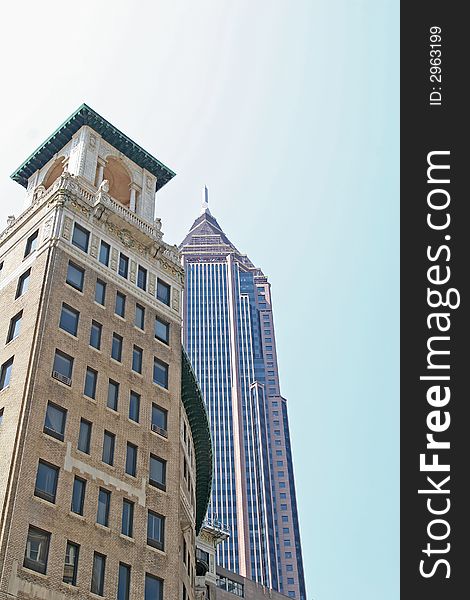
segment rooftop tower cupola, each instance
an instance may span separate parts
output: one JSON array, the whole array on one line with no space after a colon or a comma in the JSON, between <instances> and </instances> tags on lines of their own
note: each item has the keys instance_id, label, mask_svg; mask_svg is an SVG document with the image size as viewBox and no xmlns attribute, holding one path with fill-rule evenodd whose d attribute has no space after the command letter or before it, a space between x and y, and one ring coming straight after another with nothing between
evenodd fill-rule
<instances>
[{"instance_id":1,"label":"rooftop tower cupola","mask_svg":"<svg viewBox=\"0 0 470 600\"><path fill-rule=\"evenodd\" d=\"M12 178L27 189L27 205L33 203L37 194L41 195L50 188L64 171L79 178L80 185L88 188L92 194L101 189L115 201L148 222L154 223L155 193L173 177L174 173L88 106L83 104L13 173Z\"/></svg>"}]
</instances>

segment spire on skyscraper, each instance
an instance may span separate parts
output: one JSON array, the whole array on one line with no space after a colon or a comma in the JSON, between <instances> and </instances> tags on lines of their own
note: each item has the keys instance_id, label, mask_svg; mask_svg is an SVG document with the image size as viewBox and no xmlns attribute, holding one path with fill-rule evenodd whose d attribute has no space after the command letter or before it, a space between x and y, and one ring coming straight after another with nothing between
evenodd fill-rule
<instances>
[{"instance_id":1,"label":"spire on skyscraper","mask_svg":"<svg viewBox=\"0 0 470 600\"><path fill-rule=\"evenodd\" d=\"M206 185L204 185L203 194L202 207L201 214L203 214L207 211L210 215L208 196L208 189Z\"/></svg>"}]
</instances>

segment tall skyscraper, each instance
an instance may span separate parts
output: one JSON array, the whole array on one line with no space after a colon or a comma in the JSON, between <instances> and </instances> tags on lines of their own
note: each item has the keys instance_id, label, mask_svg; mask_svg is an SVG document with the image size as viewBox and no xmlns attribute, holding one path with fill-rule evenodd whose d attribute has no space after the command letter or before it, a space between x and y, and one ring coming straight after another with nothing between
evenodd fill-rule
<instances>
[{"instance_id":1,"label":"tall skyscraper","mask_svg":"<svg viewBox=\"0 0 470 600\"><path fill-rule=\"evenodd\" d=\"M181 332L183 273L178 252L163 241L160 220L154 218L155 194L174 173L86 105L82 106L17 169L12 178L25 187L26 208L0 235L0 577L0 599L47 598L58 600L93 597L154 600L195 600L195 539L204 519L211 489L212 455L209 425L204 403L188 358L182 351Z\"/></svg>"},{"instance_id":2,"label":"tall skyscraper","mask_svg":"<svg viewBox=\"0 0 470 600\"><path fill-rule=\"evenodd\" d=\"M221 566L279 591L292 598L306 599L286 400L280 392L270 286L267 276L231 243L209 210L206 188L201 215L196 219L180 247L186 275L183 306L184 343L200 383L207 406L211 425L215 462L213 489L208 513L210 518L219 519L231 527L231 537L219 545L217 559Z\"/></svg>"}]
</instances>

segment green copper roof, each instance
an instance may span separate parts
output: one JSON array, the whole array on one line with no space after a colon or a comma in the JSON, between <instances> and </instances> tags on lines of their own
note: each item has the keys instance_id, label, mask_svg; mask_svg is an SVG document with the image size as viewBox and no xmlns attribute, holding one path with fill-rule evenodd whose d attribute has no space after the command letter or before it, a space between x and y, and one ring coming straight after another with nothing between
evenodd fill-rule
<instances>
[{"instance_id":1,"label":"green copper roof","mask_svg":"<svg viewBox=\"0 0 470 600\"><path fill-rule=\"evenodd\" d=\"M205 517L211 493L213 464L212 445L209 423L202 394L187 354L183 348L182 355L182 399L189 421L192 433L195 450L196 466L196 533L198 533Z\"/></svg>"},{"instance_id":2,"label":"green copper roof","mask_svg":"<svg viewBox=\"0 0 470 600\"><path fill-rule=\"evenodd\" d=\"M176 174L168 168L84 103L12 174L11 178L25 187L30 176L53 158L55 154L63 148L83 125L87 125L93 129L108 142L131 160L157 177L157 191Z\"/></svg>"}]
</instances>

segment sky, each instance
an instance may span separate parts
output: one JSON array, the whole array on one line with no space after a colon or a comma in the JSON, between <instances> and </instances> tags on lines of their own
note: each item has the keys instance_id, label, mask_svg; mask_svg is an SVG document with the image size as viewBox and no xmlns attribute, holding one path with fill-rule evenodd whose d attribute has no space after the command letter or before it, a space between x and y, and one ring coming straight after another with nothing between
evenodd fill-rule
<instances>
[{"instance_id":1,"label":"sky","mask_svg":"<svg viewBox=\"0 0 470 600\"><path fill-rule=\"evenodd\" d=\"M179 243L200 211L203 184L208 186L210 209L233 243L269 276L272 288L282 392L288 401L308 600L396 600L399 596L399 397L398 393L399 293L399 198L398 194L399 90L399 0L265 0L253 1L125 0L74 3L26 1L4 5L0 41L0 72L2 77L0 171L0 230L8 215L22 212L24 190L8 176L84 101L178 174L158 193L156 216L161 218L166 242Z\"/></svg>"}]
</instances>

